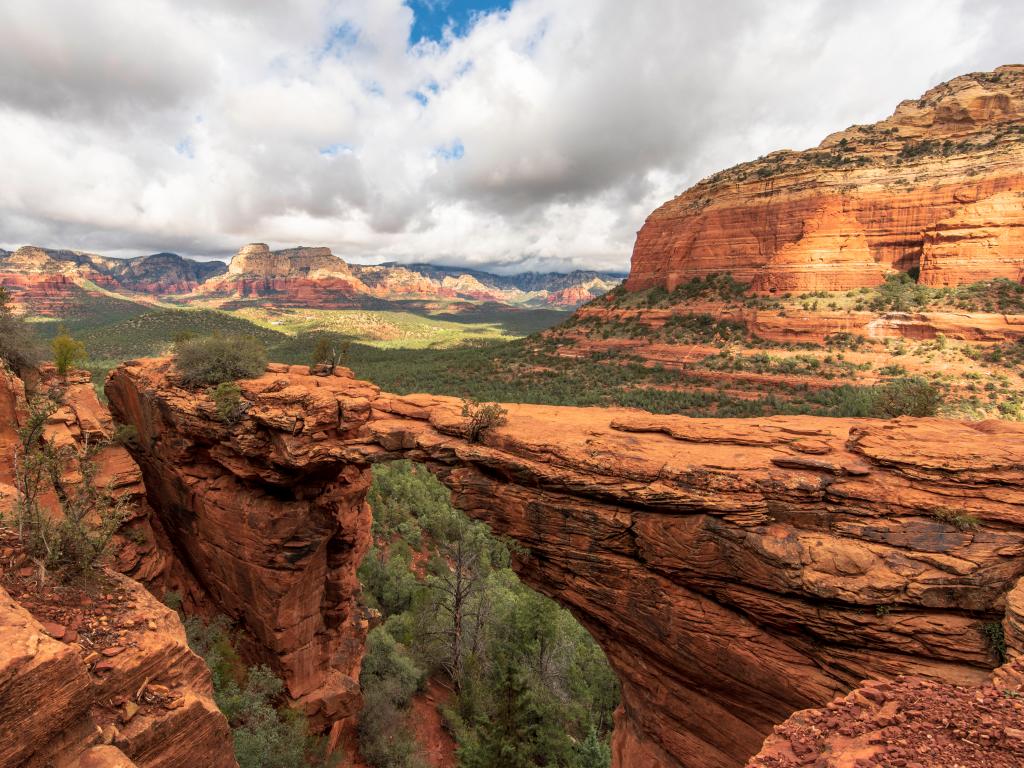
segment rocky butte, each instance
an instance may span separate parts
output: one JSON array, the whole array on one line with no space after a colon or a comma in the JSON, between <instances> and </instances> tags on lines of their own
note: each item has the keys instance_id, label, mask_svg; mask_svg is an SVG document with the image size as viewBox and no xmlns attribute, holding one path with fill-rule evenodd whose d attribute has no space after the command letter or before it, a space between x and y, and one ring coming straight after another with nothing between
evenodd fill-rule
<instances>
[{"instance_id":1,"label":"rocky butte","mask_svg":"<svg viewBox=\"0 0 1024 768\"><path fill-rule=\"evenodd\" d=\"M637 236L627 288L632 291L661 286L671 290L692 278L725 272L763 292L842 291L881 284L887 274L917 270L924 285L949 286L1000 277L1020 282L1024 274L1024 68L1016 65L959 77L930 89L920 99L901 102L892 116L875 124L854 126L826 138L817 148L799 152L782 150L712 175L651 213Z\"/></svg>"},{"instance_id":2,"label":"rocky butte","mask_svg":"<svg viewBox=\"0 0 1024 768\"><path fill-rule=\"evenodd\" d=\"M657 416L631 410L508 405L508 424L470 443L457 399L425 395L393 396L342 371L315 377L303 366L271 365L261 378L239 382L248 411L233 427L219 422L209 396L181 388L169 359L129 362L113 372L106 386L114 416L139 431L133 452L143 471L150 502L194 583L193 601L208 601L243 625L255 641L251 652L282 674L292 698L326 726L347 721L357 706L362 628L355 568L369 540L370 514L365 501L372 463L405 457L426 464L452 491L454 504L525 547L516 569L526 581L568 607L602 645L622 684L622 704L616 716L613 763L621 768L736 768L758 751L766 735L795 711L821 706L867 679L913 674L949 685L983 686L999 662L991 627L1003 627L1012 648L1020 622L1008 599L1024 569L1024 425L998 422L966 423L933 419L864 420L787 417L745 420Z\"/></svg>"}]
</instances>

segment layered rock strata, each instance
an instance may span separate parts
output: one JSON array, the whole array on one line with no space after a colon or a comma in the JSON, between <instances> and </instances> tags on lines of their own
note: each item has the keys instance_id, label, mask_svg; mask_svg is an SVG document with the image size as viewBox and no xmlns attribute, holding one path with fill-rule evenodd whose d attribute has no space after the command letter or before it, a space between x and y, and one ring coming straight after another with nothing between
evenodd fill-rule
<instances>
[{"instance_id":1,"label":"layered rock strata","mask_svg":"<svg viewBox=\"0 0 1024 768\"><path fill-rule=\"evenodd\" d=\"M228 723L213 702L210 674L204 662L189 650L179 617L135 582L123 576L110 575L115 584L105 587L118 593L116 613L103 616L104 631L123 628L103 654L84 647L81 641L65 641L52 636L65 636L65 627L42 623L0 586L0 756L2 768L71 768L177 768L181 766L208 766L212 768L237 768Z\"/></svg>"},{"instance_id":2,"label":"layered rock strata","mask_svg":"<svg viewBox=\"0 0 1024 768\"><path fill-rule=\"evenodd\" d=\"M1019 282L1024 276L1024 174L1024 66L1013 65L990 72L965 75L932 88L919 99L902 102L891 117L872 125L859 125L829 136L816 148L800 152L783 150L713 175L652 212L637 236L627 288L634 291L661 285L670 290L692 278L725 272L763 292L841 291L880 284L887 273L919 269L921 283L943 287L1001 277Z\"/></svg>"},{"instance_id":3,"label":"layered rock strata","mask_svg":"<svg viewBox=\"0 0 1024 768\"><path fill-rule=\"evenodd\" d=\"M253 243L243 247L232 257L226 274L208 281L199 288L201 294L228 295L244 298L273 296L278 304L305 306L354 306L353 297L370 294L370 290L352 271L346 263L325 247L300 247L272 252L264 243Z\"/></svg>"},{"instance_id":4,"label":"layered rock strata","mask_svg":"<svg viewBox=\"0 0 1024 768\"><path fill-rule=\"evenodd\" d=\"M347 375L310 376L304 367L270 366L265 376L239 383L248 411L236 425L221 424L208 397L181 388L169 360L128 362L113 372L106 387L115 416L139 430L135 452L152 502L180 555L218 606L248 627L260 654L284 676L292 695L317 717L344 718L357 693L359 629L355 568L370 536L365 497L372 463L405 457L424 463L451 489L454 504L524 546L517 568L523 579L568 607L600 642L623 686L613 746L615 766L713 768L743 765L774 726L798 710L821 705L868 678L908 673L956 684L979 684L997 663L986 638L986 625L1003 617L1007 593L1024 571L1024 426L989 422L970 424L931 419L884 421L780 417L757 420L701 420L624 410L508 405L508 424L470 443L458 400L424 395L393 396Z\"/></svg>"}]
</instances>

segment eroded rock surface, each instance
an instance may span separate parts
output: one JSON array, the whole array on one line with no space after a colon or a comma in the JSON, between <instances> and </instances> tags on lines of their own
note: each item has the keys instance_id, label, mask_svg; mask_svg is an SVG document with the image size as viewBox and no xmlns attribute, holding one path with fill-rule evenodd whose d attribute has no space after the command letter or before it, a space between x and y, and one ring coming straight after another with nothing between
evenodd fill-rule
<instances>
[{"instance_id":1,"label":"eroded rock surface","mask_svg":"<svg viewBox=\"0 0 1024 768\"><path fill-rule=\"evenodd\" d=\"M214 704L209 670L201 659L189 650L179 617L131 579L111 574L107 589L118 593L112 609L106 607L98 637L113 637L102 653L88 646L84 626L77 641L68 641L69 629L34 615L4 588L0 587L0 755L2 768L42 768L46 766L90 768L177 768L185 765L236 768L228 723ZM27 594L34 600L38 586L28 585Z\"/></svg>"},{"instance_id":2,"label":"eroded rock surface","mask_svg":"<svg viewBox=\"0 0 1024 768\"><path fill-rule=\"evenodd\" d=\"M934 286L955 285L993 278L1024 279L1024 175L1024 66L1015 65L963 76L934 87L917 100L903 101L890 118L871 125L855 126L826 138L817 148L801 152L784 150L715 174L652 212L637 237L627 287L634 291L661 285L670 290L692 278L725 272L761 291L841 291L880 284L887 273L919 267L921 283Z\"/></svg>"},{"instance_id":3,"label":"eroded rock surface","mask_svg":"<svg viewBox=\"0 0 1024 768\"><path fill-rule=\"evenodd\" d=\"M526 548L517 568L524 580L569 607L603 647L623 686L613 748L616 766L722 768L744 765L772 728L798 710L820 706L869 678L908 674L960 685L980 685L997 663L985 636L985 624L1003 619L1007 593L1024 570L1024 426L993 422L970 424L933 419L884 421L783 417L755 420L700 420L623 410L510 405L508 423L474 444L466 439L459 400L425 395L392 396L339 370L334 376L309 376L306 367L272 365L261 378L239 382L248 412L235 426L219 423L208 396L180 388L169 360L149 360L123 364L107 382L114 416L139 430L135 451L152 502L180 556L218 607L245 624L262 654L313 716L343 724L358 702L357 680L361 641L355 568L369 540L369 513L364 501L371 463L403 457L426 463L452 491L454 504Z\"/></svg>"}]
</instances>

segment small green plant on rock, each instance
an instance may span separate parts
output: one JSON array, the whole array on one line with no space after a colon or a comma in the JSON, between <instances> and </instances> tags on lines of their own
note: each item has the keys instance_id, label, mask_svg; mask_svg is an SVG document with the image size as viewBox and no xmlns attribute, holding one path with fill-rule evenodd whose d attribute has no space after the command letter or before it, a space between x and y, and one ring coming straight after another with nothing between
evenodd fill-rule
<instances>
[{"instance_id":1,"label":"small green plant on rock","mask_svg":"<svg viewBox=\"0 0 1024 768\"><path fill-rule=\"evenodd\" d=\"M112 442L127 447L131 447L137 445L138 441L138 432L136 426L129 424L118 424L114 431Z\"/></svg>"},{"instance_id":2,"label":"small green plant on rock","mask_svg":"<svg viewBox=\"0 0 1024 768\"><path fill-rule=\"evenodd\" d=\"M244 414L247 406L241 395L241 390L235 382L224 382L219 384L209 393L214 402L218 419L225 424L232 425L236 424Z\"/></svg>"},{"instance_id":3,"label":"small green plant on rock","mask_svg":"<svg viewBox=\"0 0 1024 768\"><path fill-rule=\"evenodd\" d=\"M964 512L958 512L944 508L940 508L933 511L933 516L941 522L952 525L961 531L977 529L980 521L977 517Z\"/></svg>"},{"instance_id":4,"label":"small green plant on rock","mask_svg":"<svg viewBox=\"0 0 1024 768\"><path fill-rule=\"evenodd\" d=\"M507 410L496 403L490 403L482 404L474 400L464 400L461 415L467 420L465 426L467 439L471 442L479 442L485 433L490 430L501 426L507 423Z\"/></svg>"},{"instance_id":5,"label":"small green plant on rock","mask_svg":"<svg viewBox=\"0 0 1024 768\"><path fill-rule=\"evenodd\" d=\"M317 342L312 357L312 366L327 366L329 372L333 373L336 367L345 363L348 357L350 345L348 341L342 342L326 337L321 337Z\"/></svg>"},{"instance_id":6,"label":"small green plant on rock","mask_svg":"<svg viewBox=\"0 0 1024 768\"><path fill-rule=\"evenodd\" d=\"M1002 664L1006 663L1007 659L1007 653L1004 630L1001 622L997 621L991 621L983 624L981 628L982 634L990 651L995 658Z\"/></svg>"}]
</instances>

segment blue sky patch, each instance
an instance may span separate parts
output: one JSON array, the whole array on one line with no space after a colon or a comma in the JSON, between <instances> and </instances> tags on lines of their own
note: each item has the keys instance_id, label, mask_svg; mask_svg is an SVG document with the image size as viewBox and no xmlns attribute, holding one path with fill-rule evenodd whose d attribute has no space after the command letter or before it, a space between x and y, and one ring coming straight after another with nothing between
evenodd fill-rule
<instances>
[{"instance_id":1,"label":"blue sky patch","mask_svg":"<svg viewBox=\"0 0 1024 768\"><path fill-rule=\"evenodd\" d=\"M354 147L350 144L344 143L334 143L321 148L318 150L320 155L331 158L337 157L339 155L352 153Z\"/></svg>"},{"instance_id":2,"label":"blue sky patch","mask_svg":"<svg viewBox=\"0 0 1024 768\"><path fill-rule=\"evenodd\" d=\"M407 4L414 11L414 21L410 35L410 44L415 44L423 39L441 41L446 27L450 26L456 36L463 36L469 29L475 16L492 12L508 10L512 4L512 0L407 0Z\"/></svg>"},{"instance_id":3,"label":"blue sky patch","mask_svg":"<svg viewBox=\"0 0 1024 768\"><path fill-rule=\"evenodd\" d=\"M441 145L435 149L435 156L445 160L460 160L464 155L464 146L461 140L457 139L447 146Z\"/></svg>"},{"instance_id":4,"label":"blue sky patch","mask_svg":"<svg viewBox=\"0 0 1024 768\"><path fill-rule=\"evenodd\" d=\"M179 154L190 159L194 159L195 153L194 143L191 137L184 137L179 141L175 147L175 151Z\"/></svg>"}]
</instances>

